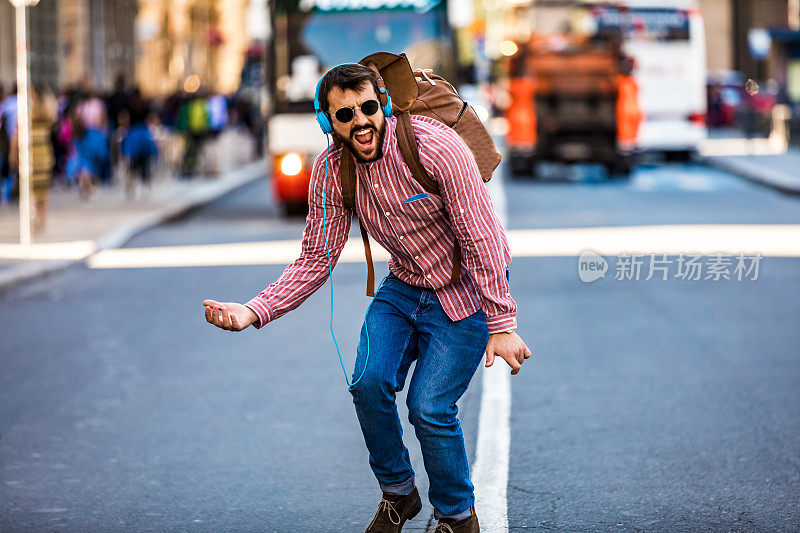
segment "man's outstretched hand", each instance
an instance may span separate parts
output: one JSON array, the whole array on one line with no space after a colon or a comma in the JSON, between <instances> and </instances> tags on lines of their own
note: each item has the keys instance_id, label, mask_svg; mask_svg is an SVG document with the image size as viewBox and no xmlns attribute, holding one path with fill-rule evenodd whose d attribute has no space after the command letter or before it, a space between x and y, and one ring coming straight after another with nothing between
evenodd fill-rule
<instances>
[{"instance_id":1,"label":"man's outstretched hand","mask_svg":"<svg viewBox=\"0 0 800 533\"><path fill-rule=\"evenodd\" d=\"M486 360L485 367L491 367L496 356L503 358L512 368L511 375L519 373L522 363L532 355L531 351L520 337L513 331L509 333L497 333L491 335L486 348Z\"/></svg>"},{"instance_id":2,"label":"man's outstretched hand","mask_svg":"<svg viewBox=\"0 0 800 533\"><path fill-rule=\"evenodd\" d=\"M212 300L204 300L203 303L205 307L205 315L207 322L225 330L234 331L241 331L257 321L258 317L251 309L242 304L231 302L227 303L223 303Z\"/></svg>"}]
</instances>

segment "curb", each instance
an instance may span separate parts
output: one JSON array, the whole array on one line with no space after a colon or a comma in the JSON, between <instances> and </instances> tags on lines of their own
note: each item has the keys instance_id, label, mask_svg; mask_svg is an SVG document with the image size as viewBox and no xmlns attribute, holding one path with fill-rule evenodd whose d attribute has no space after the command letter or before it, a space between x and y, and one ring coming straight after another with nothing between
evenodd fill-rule
<instances>
[{"instance_id":1,"label":"curb","mask_svg":"<svg viewBox=\"0 0 800 533\"><path fill-rule=\"evenodd\" d=\"M786 175L768 168L760 167L753 163L745 161L738 161L734 162L722 156L699 156L698 161L705 165L740 177L757 184L771 188L780 192L795 195L800 195L800 181L786 177Z\"/></svg>"},{"instance_id":2,"label":"curb","mask_svg":"<svg viewBox=\"0 0 800 533\"><path fill-rule=\"evenodd\" d=\"M97 239L95 251L75 259L69 259L32 261L13 266L0 273L0 292L23 282L48 275L84 261L98 251L122 247L139 233L211 202L264 176L267 172L265 161L261 160L228 172L212 185L190 193L188 197L162 210L146 214L108 232Z\"/></svg>"}]
</instances>

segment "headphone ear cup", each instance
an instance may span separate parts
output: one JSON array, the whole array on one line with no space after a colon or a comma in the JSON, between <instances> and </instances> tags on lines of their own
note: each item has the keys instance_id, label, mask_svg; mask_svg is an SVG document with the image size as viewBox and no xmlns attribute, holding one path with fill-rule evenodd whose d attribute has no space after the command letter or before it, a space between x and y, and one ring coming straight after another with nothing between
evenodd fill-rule
<instances>
[{"instance_id":1,"label":"headphone ear cup","mask_svg":"<svg viewBox=\"0 0 800 533\"><path fill-rule=\"evenodd\" d=\"M316 119L324 134L328 134L333 133L333 129L329 119L324 112L316 112Z\"/></svg>"},{"instance_id":2,"label":"headphone ear cup","mask_svg":"<svg viewBox=\"0 0 800 533\"><path fill-rule=\"evenodd\" d=\"M389 117L393 115L392 108L392 103L391 96L387 93L386 92L387 102L383 107L382 105L382 107L385 117Z\"/></svg>"}]
</instances>

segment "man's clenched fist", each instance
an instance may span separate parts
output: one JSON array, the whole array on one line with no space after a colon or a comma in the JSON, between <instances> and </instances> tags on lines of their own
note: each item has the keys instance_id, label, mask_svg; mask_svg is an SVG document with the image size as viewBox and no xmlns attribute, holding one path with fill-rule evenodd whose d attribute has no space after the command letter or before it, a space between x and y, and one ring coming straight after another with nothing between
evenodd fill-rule
<instances>
[{"instance_id":1,"label":"man's clenched fist","mask_svg":"<svg viewBox=\"0 0 800 533\"><path fill-rule=\"evenodd\" d=\"M230 302L228 303L222 303L212 300L204 300L203 303L205 307L205 315L207 322L226 330L233 331L239 331L243 330L258 320L257 315L249 308L242 304Z\"/></svg>"},{"instance_id":2,"label":"man's clenched fist","mask_svg":"<svg viewBox=\"0 0 800 533\"><path fill-rule=\"evenodd\" d=\"M499 333L491 335L486 348L486 361L485 366L490 367L494 363L495 355L503 358L512 368L511 374L514 375L520 371L522 363L532 355L531 351L520 337L513 331L509 333Z\"/></svg>"}]
</instances>

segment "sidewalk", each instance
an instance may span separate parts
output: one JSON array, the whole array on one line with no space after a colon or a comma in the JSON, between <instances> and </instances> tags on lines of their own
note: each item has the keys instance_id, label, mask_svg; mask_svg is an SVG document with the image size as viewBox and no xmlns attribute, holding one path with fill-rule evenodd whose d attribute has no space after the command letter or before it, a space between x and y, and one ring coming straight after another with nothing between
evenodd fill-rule
<instances>
[{"instance_id":1,"label":"sidewalk","mask_svg":"<svg viewBox=\"0 0 800 533\"><path fill-rule=\"evenodd\" d=\"M762 185L793 194L800 194L800 149L775 139L761 138L748 139L734 131L727 130L717 131L711 130L708 138L699 149L699 158L702 163L739 176Z\"/></svg>"},{"instance_id":2,"label":"sidewalk","mask_svg":"<svg viewBox=\"0 0 800 533\"><path fill-rule=\"evenodd\" d=\"M138 184L133 198L127 198L122 184L118 183L108 188L100 187L97 195L88 200L81 199L77 190L53 190L50 195L46 228L39 234L33 234L31 249L24 249L19 242L19 205L0 208L0 290L14 284L59 270L84 260L97 251L122 246L139 232L213 200L266 174L267 169L263 160L237 168L216 177L198 177L186 181L169 178L155 181L149 193Z\"/></svg>"}]
</instances>

